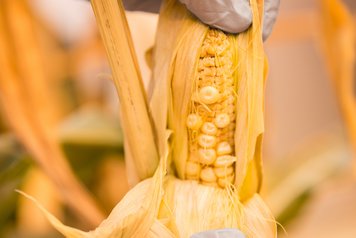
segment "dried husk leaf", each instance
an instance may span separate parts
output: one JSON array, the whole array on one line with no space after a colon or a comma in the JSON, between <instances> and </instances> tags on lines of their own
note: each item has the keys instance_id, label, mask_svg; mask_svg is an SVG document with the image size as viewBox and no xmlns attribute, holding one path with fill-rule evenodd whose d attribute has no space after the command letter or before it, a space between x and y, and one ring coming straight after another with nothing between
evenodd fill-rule
<instances>
[{"instance_id":1,"label":"dried husk leaf","mask_svg":"<svg viewBox=\"0 0 356 238\"><path fill-rule=\"evenodd\" d=\"M238 83L237 87L238 93L236 112L237 115L236 120L235 143L236 156L237 156L235 184L240 191L240 197L245 198L251 196L254 192L258 192L262 178L261 153L262 137L264 130L264 85L267 72L267 64L263 47L262 36L262 31L261 18L263 10L263 1L249 1L253 12L253 23L249 30L241 34L237 38L238 58L239 66L237 70ZM252 193L246 194L241 193L243 187L247 187ZM246 180L248 174L256 177L253 179ZM242 184L246 181L250 181L245 185Z\"/></svg>"},{"instance_id":2,"label":"dried husk leaf","mask_svg":"<svg viewBox=\"0 0 356 238\"><path fill-rule=\"evenodd\" d=\"M167 149L153 178L147 179L135 186L112 211L110 215L95 231L85 232L64 225L47 211L31 197L25 195L36 203L44 213L48 219L57 230L67 237L72 238L112 238L147 237L188 238L194 233L212 229L233 228L237 228L243 231L247 238L271 238L276 237L276 227L274 219L269 210L261 198L256 194L243 205L238 199L237 192L233 195L231 190L225 190L213 187L205 186L192 181L178 179L173 176L166 176L168 153ZM166 132L166 142L171 132ZM165 147L169 149L168 143Z\"/></svg>"},{"instance_id":3,"label":"dried husk leaf","mask_svg":"<svg viewBox=\"0 0 356 238\"><path fill-rule=\"evenodd\" d=\"M165 192L164 197L152 187L157 187L157 177L145 180L134 187L114 209L111 214L95 231L85 232L64 225L36 202L36 205L40 207L54 227L60 232L67 237L100 238L121 237L125 238L132 237L175 237L188 238L194 233L212 229L237 228L243 231L247 238L271 238L276 237L276 227L274 219L272 215L260 196L256 194L244 204L239 203L239 201L231 198L227 190L218 189L213 187L197 184L196 182L180 180L170 176L165 179Z\"/></svg>"}]
</instances>

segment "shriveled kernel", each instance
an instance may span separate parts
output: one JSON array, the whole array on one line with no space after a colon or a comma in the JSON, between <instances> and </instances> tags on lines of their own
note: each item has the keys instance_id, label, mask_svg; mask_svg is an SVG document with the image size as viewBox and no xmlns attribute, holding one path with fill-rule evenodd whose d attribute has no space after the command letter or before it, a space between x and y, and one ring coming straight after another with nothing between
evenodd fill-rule
<instances>
[{"instance_id":1,"label":"shriveled kernel","mask_svg":"<svg viewBox=\"0 0 356 238\"><path fill-rule=\"evenodd\" d=\"M217 180L217 178L212 168L211 167L207 167L203 169L202 168L200 175L200 179L205 182L216 182Z\"/></svg>"},{"instance_id":2,"label":"shriveled kernel","mask_svg":"<svg viewBox=\"0 0 356 238\"><path fill-rule=\"evenodd\" d=\"M215 167L228 167L232 165L236 160L236 157L234 156L228 155L224 155L222 156L218 156L215 161L214 164Z\"/></svg>"},{"instance_id":3,"label":"shriveled kernel","mask_svg":"<svg viewBox=\"0 0 356 238\"><path fill-rule=\"evenodd\" d=\"M216 176L220 178L228 176L232 174L233 174L234 170L233 166L228 166L230 167L215 167L214 170Z\"/></svg>"},{"instance_id":4,"label":"shriveled kernel","mask_svg":"<svg viewBox=\"0 0 356 238\"><path fill-rule=\"evenodd\" d=\"M207 104L212 104L218 101L220 97L219 94L219 92L215 87L211 86L204 86L206 87L201 88L199 92L199 98L202 103Z\"/></svg>"},{"instance_id":5,"label":"shriveled kernel","mask_svg":"<svg viewBox=\"0 0 356 238\"><path fill-rule=\"evenodd\" d=\"M213 85L215 78L212 76L208 76L204 75L201 73L199 73L198 76L200 81L198 82L200 86L209 86Z\"/></svg>"},{"instance_id":6,"label":"shriveled kernel","mask_svg":"<svg viewBox=\"0 0 356 238\"><path fill-rule=\"evenodd\" d=\"M200 55L200 57L216 56L215 55L216 49L210 44L204 44L202 47L202 51Z\"/></svg>"},{"instance_id":7,"label":"shriveled kernel","mask_svg":"<svg viewBox=\"0 0 356 238\"><path fill-rule=\"evenodd\" d=\"M217 128L214 123L210 122L207 122L203 123L203 124L201 128L201 131L206 134L211 135L216 135L217 133Z\"/></svg>"},{"instance_id":8,"label":"shriveled kernel","mask_svg":"<svg viewBox=\"0 0 356 238\"><path fill-rule=\"evenodd\" d=\"M216 68L214 67L209 67L204 69L202 74L206 76L211 76L211 77L216 75Z\"/></svg>"},{"instance_id":9,"label":"shriveled kernel","mask_svg":"<svg viewBox=\"0 0 356 238\"><path fill-rule=\"evenodd\" d=\"M227 187L228 186L233 183L234 179L234 176L232 175L228 176L227 176L223 178L219 178L218 181L219 186L223 188Z\"/></svg>"},{"instance_id":10,"label":"shriveled kernel","mask_svg":"<svg viewBox=\"0 0 356 238\"><path fill-rule=\"evenodd\" d=\"M226 113L222 113L217 115L216 116L214 120L215 125L219 128L223 128L229 125L230 121L230 118L228 114Z\"/></svg>"},{"instance_id":11,"label":"shriveled kernel","mask_svg":"<svg viewBox=\"0 0 356 238\"><path fill-rule=\"evenodd\" d=\"M227 43L223 42L226 44L219 45L213 44L216 42L212 42L207 44L203 44L202 49L202 51L200 57L215 56L219 56L223 54L228 48L229 46L228 41L226 41Z\"/></svg>"},{"instance_id":12,"label":"shriveled kernel","mask_svg":"<svg viewBox=\"0 0 356 238\"><path fill-rule=\"evenodd\" d=\"M213 164L216 158L216 153L214 149L199 149L199 162L202 164L208 165Z\"/></svg>"},{"instance_id":13,"label":"shriveled kernel","mask_svg":"<svg viewBox=\"0 0 356 238\"><path fill-rule=\"evenodd\" d=\"M211 148L215 146L216 144L216 137L211 135L201 134L200 134L198 138L198 143L201 147L206 148Z\"/></svg>"},{"instance_id":14,"label":"shriveled kernel","mask_svg":"<svg viewBox=\"0 0 356 238\"><path fill-rule=\"evenodd\" d=\"M219 57L215 58L215 65L219 67L226 66L228 66L230 68L232 64L231 59L227 57L226 57L222 56L224 57Z\"/></svg>"},{"instance_id":15,"label":"shriveled kernel","mask_svg":"<svg viewBox=\"0 0 356 238\"><path fill-rule=\"evenodd\" d=\"M231 145L228 142L224 141L222 142L220 142L217 146L216 151L217 155L226 155L231 153L232 151Z\"/></svg>"},{"instance_id":16,"label":"shriveled kernel","mask_svg":"<svg viewBox=\"0 0 356 238\"><path fill-rule=\"evenodd\" d=\"M187 177L194 178L198 179L200 174L201 168L200 164L195 162L189 161L187 161L186 166L186 171L185 169L186 175Z\"/></svg>"},{"instance_id":17,"label":"shriveled kernel","mask_svg":"<svg viewBox=\"0 0 356 238\"><path fill-rule=\"evenodd\" d=\"M203 67L211 67L215 66L215 58L213 57L206 57L200 60L200 63L201 61Z\"/></svg>"},{"instance_id":18,"label":"shriveled kernel","mask_svg":"<svg viewBox=\"0 0 356 238\"><path fill-rule=\"evenodd\" d=\"M199 115L195 114L189 114L187 118L186 123L187 127L193 130L198 130L201 126L203 122L201 117Z\"/></svg>"}]
</instances>

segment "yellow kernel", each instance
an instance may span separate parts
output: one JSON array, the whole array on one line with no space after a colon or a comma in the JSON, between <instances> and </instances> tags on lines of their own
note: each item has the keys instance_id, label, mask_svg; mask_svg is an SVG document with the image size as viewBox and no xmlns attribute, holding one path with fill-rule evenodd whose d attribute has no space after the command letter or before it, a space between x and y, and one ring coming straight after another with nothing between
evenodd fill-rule
<instances>
[{"instance_id":1,"label":"yellow kernel","mask_svg":"<svg viewBox=\"0 0 356 238\"><path fill-rule=\"evenodd\" d=\"M230 119L229 115L225 113L223 113L216 115L216 116L214 120L215 125L219 128L223 128L229 125L230 121Z\"/></svg>"},{"instance_id":2,"label":"yellow kernel","mask_svg":"<svg viewBox=\"0 0 356 238\"><path fill-rule=\"evenodd\" d=\"M233 166L228 166L230 167L218 167L214 168L214 171L217 177L222 178L230 175L233 174L234 170Z\"/></svg>"},{"instance_id":3,"label":"yellow kernel","mask_svg":"<svg viewBox=\"0 0 356 238\"><path fill-rule=\"evenodd\" d=\"M217 48L210 45L211 46L206 47L206 51L208 55L210 55L215 56L215 55L217 52Z\"/></svg>"},{"instance_id":4,"label":"yellow kernel","mask_svg":"<svg viewBox=\"0 0 356 238\"><path fill-rule=\"evenodd\" d=\"M209 122L205 122L205 124L204 122L201 128L201 131L206 134L211 135L216 135L217 133L217 128L214 123Z\"/></svg>"},{"instance_id":5,"label":"yellow kernel","mask_svg":"<svg viewBox=\"0 0 356 238\"><path fill-rule=\"evenodd\" d=\"M212 104L218 101L220 97L219 92L215 87L211 86L206 86L202 88L201 88L199 92L199 98L202 103L207 104Z\"/></svg>"},{"instance_id":6,"label":"yellow kernel","mask_svg":"<svg viewBox=\"0 0 356 238\"><path fill-rule=\"evenodd\" d=\"M195 178L198 179L200 174L201 167L199 163L194 162L190 161L187 161L186 166L186 176L191 178Z\"/></svg>"},{"instance_id":7,"label":"yellow kernel","mask_svg":"<svg viewBox=\"0 0 356 238\"><path fill-rule=\"evenodd\" d=\"M217 145L216 152L219 155L226 155L231 153L232 151L231 145L228 142L224 141L225 142L221 142Z\"/></svg>"},{"instance_id":8,"label":"yellow kernel","mask_svg":"<svg viewBox=\"0 0 356 238\"><path fill-rule=\"evenodd\" d=\"M222 178L220 178L218 179L218 183L220 187L224 188L228 186L234 182L234 176L232 175Z\"/></svg>"},{"instance_id":9,"label":"yellow kernel","mask_svg":"<svg viewBox=\"0 0 356 238\"><path fill-rule=\"evenodd\" d=\"M213 164L216 158L216 153L214 149L199 149L199 162L203 164L208 165Z\"/></svg>"},{"instance_id":10,"label":"yellow kernel","mask_svg":"<svg viewBox=\"0 0 356 238\"><path fill-rule=\"evenodd\" d=\"M222 156L218 156L214 163L214 166L217 167L228 167L232 165L236 160L236 157L234 156L228 155L224 155Z\"/></svg>"},{"instance_id":11,"label":"yellow kernel","mask_svg":"<svg viewBox=\"0 0 356 238\"><path fill-rule=\"evenodd\" d=\"M199 156L197 152L190 152L188 160L194 162L198 162L199 160Z\"/></svg>"},{"instance_id":12,"label":"yellow kernel","mask_svg":"<svg viewBox=\"0 0 356 238\"><path fill-rule=\"evenodd\" d=\"M186 123L187 127L193 130L198 130L201 126L203 122L201 117L199 115L195 114L189 114L187 118Z\"/></svg>"},{"instance_id":13,"label":"yellow kernel","mask_svg":"<svg viewBox=\"0 0 356 238\"><path fill-rule=\"evenodd\" d=\"M202 135L199 135L198 139L198 143L201 147L206 148L211 148L215 146L216 144L216 137L214 136L204 134L200 134Z\"/></svg>"},{"instance_id":14,"label":"yellow kernel","mask_svg":"<svg viewBox=\"0 0 356 238\"><path fill-rule=\"evenodd\" d=\"M200 175L200 179L205 182L216 182L217 178L212 168L211 167L207 167L203 169L202 168Z\"/></svg>"}]
</instances>

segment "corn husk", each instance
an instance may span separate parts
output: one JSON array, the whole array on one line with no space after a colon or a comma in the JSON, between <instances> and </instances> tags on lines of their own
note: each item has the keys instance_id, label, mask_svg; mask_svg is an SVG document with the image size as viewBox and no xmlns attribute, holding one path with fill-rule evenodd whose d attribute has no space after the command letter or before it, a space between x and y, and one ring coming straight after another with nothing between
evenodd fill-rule
<instances>
[{"instance_id":1,"label":"corn husk","mask_svg":"<svg viewBox=\"0 0 356 238\"><path fill-rule=\"evenodd\" d=\"M154 80L155 88L151 100L151 108L156 130L159 151L164 151L162 138L167 125L174 131L172 155L178 177L184 179L185 164L188 156L188 137L185 124L192 93L193 81L184 79L194 78L199 51L203 40L209 28L202 24L189 14L183 6L171 1L167 3L167 8L173 8L174 12L161 12L155 52L155 60ZM260 18L255 5L254 25L246 32L235 36L238 65L236 76L238 80L237 99L237 109L235 143L238 160L236 167L236 184L238 189L246 191L246 187L239 186L248 178L248 187L252 194L259 189L261 180L261 168L260 149L263 130L264 75L266 68L262 39L253 36L261 34ZM171 48L175 49L167 53L161 54ZM161 97L169 99L164 101ZM169 6L174 4L178 6Z\"/></svg>"},{"instance_id":2,"label":"corn husk","mask_svg":"<svg viewBox=\"0 0 356 238\"><path fill-rule=\"evenodd\" d=\"M180 180L172 176L163 177L163 169L165 166L161 164L154 177L143 181L134 187L114 209L109 216L95 231L85 232L64 225L37 202L32 198L27 195L26 196L37 204L55 228L65 236L73 238L134 237L165 237L169 238L178 237L187 238L195 233L212 229L233 228L237 228L243 231L246 237L261 238L276 237L276 231L275 222L269 210L259 195L256 194L245 203L241 204L238 200L233 200L234 195L228 193L229 191L199 184L195 182Z\"/></svg>"},{"instance_id":3,"label":"corn husk","mask_svg":"<svg viewBox=\"0 0 356 238\"><path fill-rule=\"evenodd\" d=\"M150 97L150 115L152 116L160 162L154 176L141 182L132 189L114 209L111 214L96 230L86 233L63 225L49 213L45 213L54 226L67 237L178 237L187 238L195 233L213 229L238 228L249 238L268 238L276 236L276 224L268 208L257 193L260 185L261 173L260 147L263 130L263 100L264 78L266 71L266 63L263 50L260 15L263 7L262 1L251 0L251 5L254 15L254 23L249 30L236 36L231 36L236 43L234 47L238 54L238 67L236 75L238 82L238 102L237 109L239 116L237 117L236 148L240 161L236 166L237 179L234 186L224 189L202 185L194 181L184 180L184 168L188 150L185 120L187 116L192 84L189 80L195 71L197 58L203 39L209 28L201 23L177 0L166 0L161 8L156 45L154 52L153 91Z\"/></svg>"}]
</instances>

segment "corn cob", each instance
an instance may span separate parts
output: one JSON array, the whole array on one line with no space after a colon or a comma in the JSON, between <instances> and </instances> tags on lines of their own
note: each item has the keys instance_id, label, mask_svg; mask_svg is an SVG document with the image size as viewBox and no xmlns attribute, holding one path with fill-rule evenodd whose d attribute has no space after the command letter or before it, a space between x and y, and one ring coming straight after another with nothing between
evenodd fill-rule
<instances>
[{"instance_id":1,"label":"corn cob","mask_svg":"<svg viewBox=\"0 0 356 238\"><path fill-rule=\"evenodd\" d=\"M189 150L188 161L186 165L185 178L195 180L201 183L224 188L233 182L234 178L234 168L236 157L234 151L235 111L236 103L236 81L233 76L235 65L233 65L233 52L231 44L231 40L224 32L214 29L210 29L203 41L198 61L197 73L194 78L193 93L189 113L187 120Z\"/></svg>"}]
</instances>

